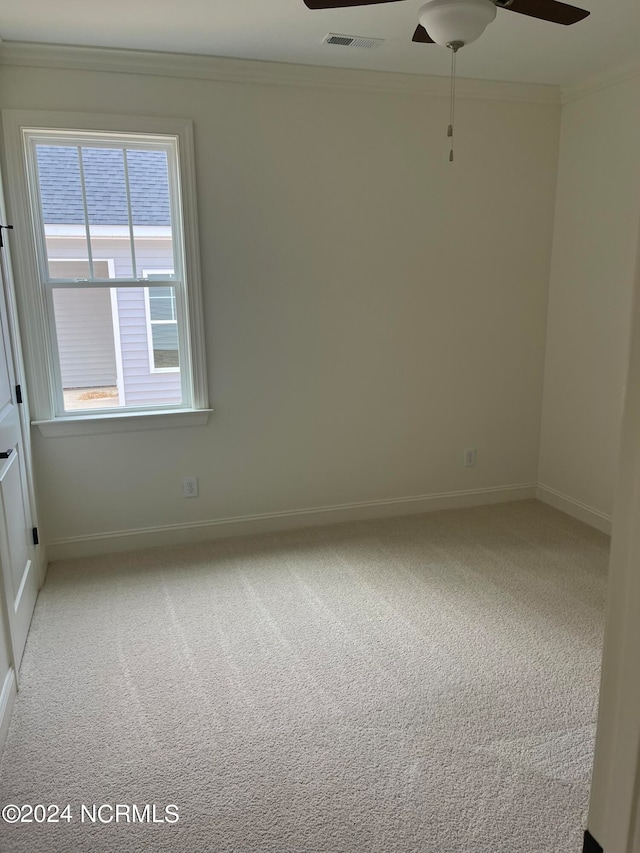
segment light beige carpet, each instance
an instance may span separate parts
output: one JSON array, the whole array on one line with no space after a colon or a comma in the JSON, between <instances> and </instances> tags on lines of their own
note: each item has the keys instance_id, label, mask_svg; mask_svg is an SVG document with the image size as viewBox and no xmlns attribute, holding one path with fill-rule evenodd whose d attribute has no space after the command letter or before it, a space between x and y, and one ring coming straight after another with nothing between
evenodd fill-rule
<instances>
[{"instance_id":1,"label":"light beige carpet","mask_svg":"<svg viewBox=\"0 0 640 853\"><path fill-rule=\"evenodd\" d=\"M576 853L584 826L596 712L608 541L605 536L538 502L517 503L267 535L54 564L38 602L22 670L22 686L1 767L1 803L71 803L72 823L0 826L2 853L132 853L136 851L211 853ZM176 824L81 823L80 804L156 804L159 819L168 803L178 805L179 820Z\"/></svg>"}]
</instances>

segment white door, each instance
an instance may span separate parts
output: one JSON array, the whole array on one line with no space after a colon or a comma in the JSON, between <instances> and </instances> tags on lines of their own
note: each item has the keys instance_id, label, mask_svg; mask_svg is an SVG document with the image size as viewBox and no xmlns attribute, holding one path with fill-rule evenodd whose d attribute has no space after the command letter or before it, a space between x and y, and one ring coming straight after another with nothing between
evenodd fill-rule
<instances>
[{"instance_id":1,"label":"white door","mask_svg":"<svg viewBox=\"0 0 640 853\"><path fill-rule=\"evenodd\" d=\"M7 315L6 290L8 274L5 256L0 257L0 523L0 564L16 672L20 664L40 582L36 564L27 474L27 460L25 456L16 391L15 376Z\"/></svg>"}]
</instances>

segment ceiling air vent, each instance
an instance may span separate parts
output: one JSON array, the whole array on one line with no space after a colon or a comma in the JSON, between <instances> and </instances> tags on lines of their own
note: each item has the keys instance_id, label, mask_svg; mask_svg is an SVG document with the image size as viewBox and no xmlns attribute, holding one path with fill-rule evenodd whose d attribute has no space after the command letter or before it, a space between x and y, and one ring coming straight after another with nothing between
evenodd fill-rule
<instances>
[{"instance_id":1,"label":"ceiling air vent","mask_svg":"<svg viewBox=\"0 0 640 853\"><path fill-rule=\"evenodd\" d=\"M355 48L364 48L369 49L377 47L383 43L384 39L380 39L339 34L329 33L322 42L326 44L338 45Z\"/></svg>"}]
</instances>

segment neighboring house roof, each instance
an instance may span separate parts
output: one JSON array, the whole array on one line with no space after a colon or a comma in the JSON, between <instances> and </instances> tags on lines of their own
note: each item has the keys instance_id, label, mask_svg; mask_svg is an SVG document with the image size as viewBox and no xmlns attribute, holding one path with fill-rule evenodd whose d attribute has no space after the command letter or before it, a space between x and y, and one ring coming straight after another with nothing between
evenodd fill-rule
<instances>
[{"instance_id":1,"label":"neighboring house roof","mask_svg":"<svg viewBox=\"0 0 640 853\"><path fill-rule=\"evenodd\" d=\"M74 146L50 146L38 144L37 149L38 170L44 223L49 224L84 224L84 217L78 149ZM128 218L123 149L82 148L82 157L89 223L95 225L128 225ZM133 225L171 225L170 215L167 158L163 151L133 150L126 151Z\"/></svg>"}]
</instances>

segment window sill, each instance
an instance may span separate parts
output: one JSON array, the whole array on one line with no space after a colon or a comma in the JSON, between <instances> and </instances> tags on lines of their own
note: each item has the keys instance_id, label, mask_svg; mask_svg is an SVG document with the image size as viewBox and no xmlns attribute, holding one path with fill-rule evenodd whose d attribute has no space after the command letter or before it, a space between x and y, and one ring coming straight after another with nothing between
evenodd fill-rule
<instances>
[{"instance_id":1,"label":"window sill","mask_svg":"<svg viewBox=\"0 0 640 853\"><path fill-rule=\"evenodd\" d=\"M63 417L53 419L32 421L32 425L38 428L43 437L48 438L124 432L192 426L206 425L213 409L183 409L120 414L97 414Z\"/></svg>"}]
</instances>

